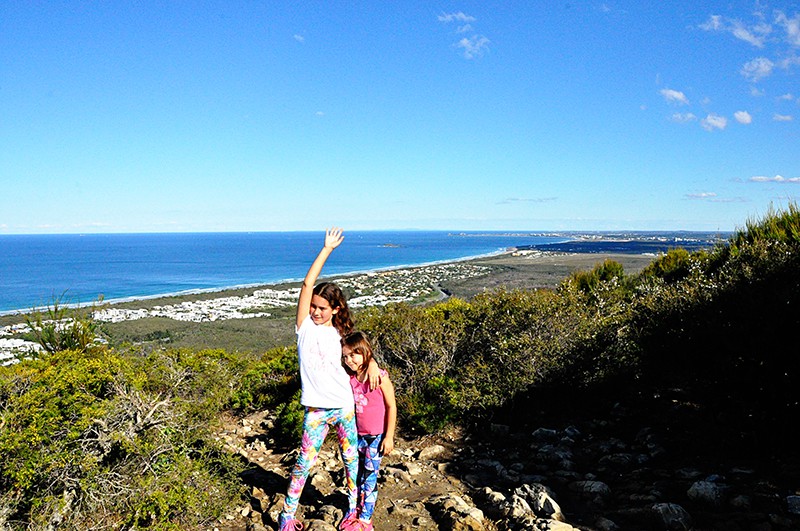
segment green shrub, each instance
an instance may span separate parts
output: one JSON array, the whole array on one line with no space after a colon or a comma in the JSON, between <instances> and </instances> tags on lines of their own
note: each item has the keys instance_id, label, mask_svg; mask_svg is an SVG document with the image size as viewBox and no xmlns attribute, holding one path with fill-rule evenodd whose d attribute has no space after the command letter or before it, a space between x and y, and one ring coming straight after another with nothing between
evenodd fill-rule
<instances>
[{"instance_id":1,"label":"green shrub","mask_svg":"<svg viewBox=\"0 0 800 531\"><path fill-rule=\"evenodd\" d=\"M266 352L258 362L252 364L244 373L237 385L232 398L232 408L244 410L264 409L290 400L300 387L298 358L296 346L291 347L276 347Z\"/></svg>"},{"instance_id":2,"label":"green shrub","mask_svg":"<svg viewBox=\"0 0 800 531\"><path fill-rule=\"evenodd\" d=\"M159 351L143 357L137 352L96 349L87 352L63 351L0 368L0 453L0 493L14 505L8 520L19 522L20 527L44 528L54 518L67 528L80 529L97 526L162 529L185 529L207 524L240 499L239 460L221 450L212 437L212 428L223 408L230 402L232 391L231 381L237 380L240 365L235 358L218 351Z\"/></svg>"},{"instance_id":3,"label":"green shrub","mask_svg":"<svg viewBox=\"0 0 800 531\"><path fill-rule=\"evenodd\" d=\"M667 282L676 282L688 276L693 257L686 249L682 248L671 249L665 254L657 258L649 265L642 270L641 276L645 278L650 277L657 277L663 279Z\"/></svg>"},{"instance_id":4,"label":"green shrub","mask_svg":"<svg viewBox=\"0 0 800 531\"><path fill-rule=\"evenodd\" d=\"M446 377L435 377L429 381L427 386L423 389L412 394L404 393L398 397L398 410L403 412L404 425L411 430L420 430L425 433L433 433L451 424L457 423L463 419L463 413L457 404L459 392L458 382L454 378Z\"/></svg>"},{"instance_id":5,"label":"green shrub","mask_svg":"<svg viewBox=\"0 0 800 531\"><path fill-rule=\"evenodd\" d=\"M275 435L283 442L289 444L295 444L301 440L305 408L300 404L301 392L298 390L291 398L278 404L276 408Z\"/></svg>"},{"instance_id":6,"label":"green shrub","mask_svg":"<svg viewBox=\"0 0 800 531\"><path fill-rule=\"evenodd\" d=\"M97 324L92 318L92 313L96 307L70 309L61 303L61 298L57 298L46 309L44 313L38 310L33 311L25 316L25 320L30 329L33 341L41 345L45 352L52 353L67 350L85 352L94 346L97 338Z\"/></svg>"}]
</instances>

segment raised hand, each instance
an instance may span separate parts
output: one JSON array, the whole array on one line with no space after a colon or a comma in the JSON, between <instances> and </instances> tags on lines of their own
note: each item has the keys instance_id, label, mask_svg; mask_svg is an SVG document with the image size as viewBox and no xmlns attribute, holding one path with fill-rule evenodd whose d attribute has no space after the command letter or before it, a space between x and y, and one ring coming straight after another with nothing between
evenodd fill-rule
<instances>
[{"instance_id":1,"label":"raised hand","mask_svg":"<svg viewBox=\"0 0 800 531\"><path fill-rule=\"evenodd\" d=\"M328 248L333 249L340 245L344 238L343 231L341 228L333 227L326 230L325 241L324 247Z\"/></svg>"}]
</instances>

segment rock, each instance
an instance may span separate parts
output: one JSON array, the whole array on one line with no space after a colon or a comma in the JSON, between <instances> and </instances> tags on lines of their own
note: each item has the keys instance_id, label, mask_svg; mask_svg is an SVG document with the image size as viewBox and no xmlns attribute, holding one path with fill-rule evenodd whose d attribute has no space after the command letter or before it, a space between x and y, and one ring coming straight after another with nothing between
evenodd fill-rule
<instances>
[{"instance_id":1,"label":"rock","mask_svg":"<svg viewBox=\"0 0 800 531\"><path fill-rule=\"evenodd\" d=\"M611 491L608 485L600 481L592 480L571 482L569 485L570 490L577 493L581 497L588 500L597 505L602 505L611 497Z\"/></svg>"},{"instance_id":2,"label":"rock","mask_svg":"<svg viewBox=\"0 0 800 531\"><path fill-rule=\"evenodd\" d=\"M693 529L692 520L688 512L679 505L672 503L661 503L653 506L652 509L655 513L662 528L667 531L689 531Z\"/></svg>"},{"instance_id":3,"label":"rock","mask_svg":"<svg viewBox=\"0 0 800 531\"><path fill-rule=\"evenodd\" d=\"M743 510L750 510L752 503L751 497L744 495L738 495L730 500L730 505L735 508Z\"/></svg>"},{"instance_id":4,"label":"rock","mask_svg":"<svg viewBox=\"0 0 800 531\"><path fill-rule=\"evenodd\" d=\"M506 496L499 492L495 491L488 487L484 487L482 490L478 491L477 495L482 506L484 507L486 512L490 517L497 518L503 516L503 509L507 502Z\"/></svg>"},{"instance_id":5,"label":"rock","mask_svg":"<svg viewBox=\"0 0 800 531\"><path fill-rule=\"evenodd\" d=\"M381 468L381 474L392 478L396 481L404 482L410 485L414 483L413 479L409 472L395 467L386 466Z\"/></svg>"},{"instance_id":6,"label":"rock","mask_svg":"<svg viewBox=\"0 0 800 531\"><path fill-rule=\"evenodd\" d=\"M312 471L308 482L312 485L324 496L328 496L334 492L335 486L332 478L329 472L316 467Z\"/></svg>"},{"instance_id":7,"label":"rock","mask_svg":"<svg viewBox=\"0 0 800 531\"><path fill-rule=\"evenodd\" d=\"M682 468L676 471L676 475L678 478L691 480L696 478L700 476L701 472L694 468Z\"/></svg>"},{"instance_id":8,"label":"rock","mask_svg":"<svg viewBox=\"0 0 800 531\"><path fill-rule=\"evenodd\" d=\"M325 504L314 515L316 518L332 525L336 525L340 522L344 515L343 511L333 505L329 505Z\"/></svg>"},{"instance_id":9,"label":"rock","mask_svg":"<svg viewBox=\"0 0 800 531\"><path fill-rule=\"evenodd\" d=\"M556 501L553 492L545 486L540 484L526 484L514 490L514 495L519 497L524 500L535 516L561 521L565 519L559 505Z\"/></svg>"},{"instance_id":10,"label":"rock","mask_svg":"<svg viewBox=\"0 0 800 531\"><path fill-rule=\"evenodd\" d=\"M322 520L313 519L311 520L307 520L303 522L304 526L304 531L337 531L337 527Z\"/></svg>"},{"instance_id":11,"label":"rock","mask_svg":"<svg viewBox=\"0 0 800 531\"><path fill-rule=\"evenodd\" d=\"M518 495L514 494L506 503L503 509L504 516L513 519L519 519L527 515L535 516L532 509L526 500Z\"/></svg>"},{"instance_id":12,"label":"rock","mask_svg":"<svg viewBox=\"0 0 800 531\"><path fill-rule=\"evenodd\" d=\"M496 424L492 423L489 428L491 433L496 436L501 437L505 437L509 435L510 429L509 425Z\"/></svg>"},{"instance_id":13,"label":"rock","mask_svg":"<svg viewBox=\"0 0 800 531\"><path fill-rule=\"evenodd\" d=\"M800 514L800 496L794 495L789 495L786 499L788 511L792 514Z\"/></svg>"},{"instance_id":14,"label":"rock","mask_svg":"<svg viewBox=\"0 0 800 531\"><path fill-rule=\"evenodd\" d=\"M643 456L639 456L629 453L615 453L604 456L599 460L599 464L617 469L625 469L644 462L647 460Z\"/></svg>"},{"instance_id":15,"label":"rock","mask_svg":"<svg viewBox=\"0 0 800 531\"><path fill-rule=\"evenodd\" d=\"M620 527L613 521L603 517L600 517L596 519L594 524L598 531L619 531Z\"/></svg>"},{"instance_id":16,"label":"rock","mask_svg":"<svg viewBox=\"0 0 800 531\"><path fill-rule=\"evenodd\" d=\"M264 511L261 512L267 515L270 522L277 524L279 519L280 514L283 508L285 496L284 494L277 494L273 499L272 504L267 506L269 507ZM262 507L264 506L262 503Z\"/></svg>"},{"instance_id":17,"label":"rock","mask_svg":"<svg viewBox=\"0 0 800 531\"><path fill-rule=\"evenodd\" d=\"M460 496L451 493L451 495L437 496L430 499L429 503L440 524L440 529L445 529L451 531L484 531L483 519L484 520L483 512L469 504Z\"/></svg>"},{"instance_id":18,"label":"rock","mask_svg":"<svg viewBox=\"0 0 800 531\"><path fill-rule=\"evenodd\" d=\"M408 462L403 464L403 465L410 476L414 476L418 475L422 473L422 466L415 462Z\"/></svg>"},{"instance_id":19,"label":"rock","mask_svg":"<svg viewBox=\"0 0 800 531\"><path fill-rule=\"evenodd\" d=\"M467 515L459 518L453 522L450 528L453 531L483 531L485 528L482 523L471 516Z\"/></svg>"},{"instance_id":20,"label":"rock","mask_svg":"<svg viewBox=\"0 0 800 531\"><path fill-rule=\"evenodd\" d=\"M537 519L535 525L536 525L535 529L542 531L578 531L574 527L567 523L555 520L549 519Z\"/></svg>"},{"instance_id":21,"label":"rock","mask_svg":"<svg viewBox=\"0 0 800 531\"><path fill-rule=\"evenodd\" d=\"M537 442L549 442L557 440L558 436L558 432L553 429L542 428L538 428L532 433L531 437L532 441Z\"/></svg>"},{"instance_id":22,"label":"rock","mask_svg":"<svg viewBox=\"0 0 800 531\"><path fill-rule=\"evenodd\" d=\"M690 499L710 505L715 506L721 506L724 499L724 495L726 490L726 486L715 483L711 481L697 481L691 486L687 492L687 495Z\"/></svg>"},{"instance_id":23,"label":"rock","mask_svg":"<svg viewBox=\"0 0 800 531\"><path fill-rule=\"evenodd\" d=\"M417 459L421 461L427 461L432 460L438 457L444 453L446 449L442 445L435 444L422 449L417 455Z\"/></svg>"}]
</instances>

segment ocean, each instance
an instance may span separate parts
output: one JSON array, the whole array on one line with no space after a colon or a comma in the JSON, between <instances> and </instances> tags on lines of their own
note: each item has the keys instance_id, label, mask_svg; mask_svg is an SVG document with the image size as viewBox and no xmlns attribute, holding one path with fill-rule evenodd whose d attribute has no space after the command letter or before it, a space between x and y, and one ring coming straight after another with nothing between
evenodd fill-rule
<instances>
[{"instance_id":1,"label":"ocean","mask_svg":"<svg viewBox=\"0 0 800 531\"><path fill-rule=\"evenodd\" d=\"M49 305L56 299L65 304L87 304L101 296L109 302L171 294L179 294L302 279L324 241L324 232L195 233L8 235L0 235L0 313L11 313ZM658 252L679 244L685 246L707 246L716 235L700 233L646 233L646 238L597 233L590 235L519 232L371 231L346 231L344 242L330 257L323 271L324 276L434 263L494 254L512 247L532 248L576 252L611 252L599 246L613 242L613 252Z\"/></svg>"}]
</instances>

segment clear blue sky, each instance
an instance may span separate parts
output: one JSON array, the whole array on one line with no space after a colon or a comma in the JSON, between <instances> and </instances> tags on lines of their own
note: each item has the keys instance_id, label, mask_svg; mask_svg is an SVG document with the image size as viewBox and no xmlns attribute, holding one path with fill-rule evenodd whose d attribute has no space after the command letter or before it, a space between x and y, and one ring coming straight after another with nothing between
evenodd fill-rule
<instances>
[{"instance_id":1,"label":"clear blue sky","mask_svg":"<svg viewBox=\"0 0 800 531\"><path fill-rule=\"evenodd\" d=\"M9 1L0 6L0 234L28 233L319 230L334 223L348 229L547 230L733 230L800 197L800 6L797 2L575 1L464 2L282 1Z\"/></svg>"}]
</instances>

